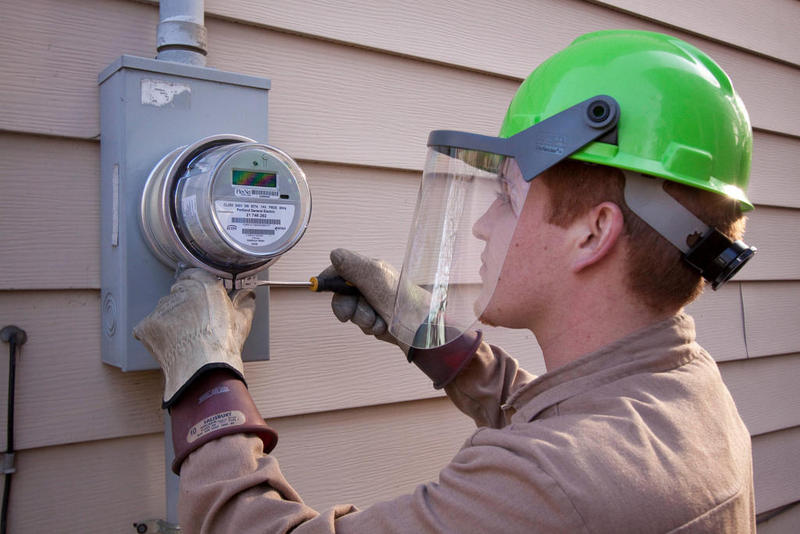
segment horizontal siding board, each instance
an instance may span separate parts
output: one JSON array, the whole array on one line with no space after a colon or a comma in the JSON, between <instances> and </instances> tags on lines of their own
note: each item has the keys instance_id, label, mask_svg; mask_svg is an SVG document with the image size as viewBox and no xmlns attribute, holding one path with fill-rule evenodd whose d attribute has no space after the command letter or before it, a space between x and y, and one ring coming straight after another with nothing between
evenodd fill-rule
<instances>
[{"instance_id":1,"label":"horizontal siding board","mask_svg":"<svg viewBox=\"0 0 800 534\"><path fill-rule=\"evenodd\" d=\"M699 4L690 0L681 0L676 6L635 0L619 0L591 2L611 6L614 10L577 1L538 0L522 4L508 1L475 0L461 3L457 11L444 4L432 4L423 0L404 2L402 6L384 2L360 2L290 1L268 6L256 0L207 0L207 13L225 18L418 57L492 72L499 71L507 75L525 76L531 65L515 58L522 56L519 51L532 52L541 46L529 30L532 24L539 30L536 35L546 32L562 36L566 43L574 35L601 28L643 28L670 31L670 27L749 50L795 64L800 64L800 56L795 49L797 38L793 23L800 15L800 8L791 0L771 0L769 8L743 0L736 0L734 4L720 0ZM487 39L485 35L507 35L506 39ZM530 21L529 25L509 24L511 20ZM629 12L632 16L615 11L620 9ZM488 11L489 16L474 16Z\"/></svg>"},{"instance_id":2,"label":"horizontal siding board","mask_svg":"<svg viewBox=\"0 0 800 534\"><path fill-rule=\"evenodd\" d=\"M797 170L800 166L800 138L778 135L764 131L754 131L752 164L748 192L749 197L752 202L763 205L791 207L800 209L800 180L796 180Z\"/></svg>"},{"instance_id":3,"label":"horizontal siding board","mask_svg":"<svg viewBox=\"0 0 800 534\"><path fill-rule=\"evenodd\" d=\"M797 230L800 226L800 209L789 209L757 206L755 210L749 213L744 240L747 244L757 246L758 252L736 276L736 280L800 280L800 241Z\"/></svg>"},{"instance_id":4,"label":"horizontal siding board","mask_svg":"<svg viewBox=\"0 0 800 534\"><path fill-rule=\"evenodd\" d=\"M521 79L555 50L548 48L551 42L564 46L580 33L614 25L611 21L628 20L635 24L644 24L637 19L572 0L540 0L522 4L510 1L487 1L475 0L461 2L456 10L449 4L413 0L399 4L357 1L330 3L323 0L302 1L298 0L268 5L256 0L207 0L206 13L224 18L284 31L289 31L367 48ZM508 24L512 20L535 20L538 31L532 33L528 25ZM475 16L490 11L490 16Z\"/></svg>"},{"instance_id":5,"label":"horizontal siding board","mask_svg":"<svg viewBox=\"0 0 800 534\"><path fill-rule=\"evenodd\" d=\"M800 425L800 389L796 386L800 375L800 354L789 355L721 362L719 366L723 379L734 398L740 414L751 435L758 435Z\"/></svg>"},{"instance_id":6,"label":"horizontal siding board","mask_svg":"<svg viewBox=\"0 0 800 534\"><path fill-rule=\"evenodd\" d=\"M758 282L742 285L742 293L745 328L749 357L794 353L800 351L800 301L800 282Z\"/></svg>"},{"instance_id":7,"label":"horizontal siding board","mask_svg":"<svg viewBox=\"0 0 800 534\"><path fill-rule=\"evenodd\" d=\"M98 288L100 284L99 193L99 146L97 142L10 133L0 133L0 249L0 289L65 289ZM333 248L346 247L388 260L396 266L401 264L419 185L420 172L300 161L310 182L314 206L309 229L299 244L276 263L271 270L273 279L292 280L306 279L328 265L328 253ZM800 225L800 210L759 206L750 216L746 241L758 247L760 254L737 276L739 280L777 280L800 279L800 249L796 245L795 229ZM786 159L795 157L787 146L778 152Z\"/></svg>"},{"instance_id":8,"label":"horizontal siding board","mask_svg":"<svg viewBox=\"0 0 800 534\"><path fill-rule=\"evenodd\" d=\"M795 64L800 66L800 40L797 33L797 22L800 18L800 4L795 0L771 0L756 2L749 0L716 0L700 2L693 0L674 0L668 3L653 2L646 0L589 0L596 3L614 7L650 19L716 40L727 43Z\"/></svg>"},{"instance_id":9,"label":"horizontal siding board","mask_svg":"<svg viewBox=\"0 0 800 534\"><path fill-rule=\"evenodd\" d=\"M737 282L724 286L716 292L708 290L698 299L686 307L686 311L694 318L697 332L697 341L718 361L726 361L740 359L747 356L742 319L740 292Z\"/></svg>"},{"instance_id":10,"label":"horizontal siding board","mask_svg":"<svg viewBox=\"0 0 800 534\"><path fill-rule=\"evenodd\" d=\"M100 266L99 146L96 142L0 133L0 257L0 284L3 289L32 288L82 288L99 286Z\"/></svg>"},{"instance_id":11,"label":"horizontal siding board","mask_svg":"<svg viewBox=\"0 0 800 534\"><path fill-rule=\"evenodd\" d=\"M10 502L8 531L18 533L52 532L119 533L134 533L133 522L165 517L164 462L164 448L163 433L142 436L23 451L17 454Z\"/></svg>"},{"instance_id":12,"label":"horizontal siding board","mask_svg":"<svg viewBox=\"0 0 800 534\"><path fill-rule=\"evenodd\" d=\"M97 138L99 134L99 92L97 86L97 74L123 53L153 57L155 50L155 32L158 21L158 10L127 2L110 2L81 0L66 2L51 0L31 2L13 0L4 4L4 15L0 20L0 73L0 107L3 111L0 129L81 138Z\"/></svg>"},{"instance_id":13,"label":"horizontal siding board","mask_svg":"<svg viewBox=\"0 0 800 534\"><path fill-rule=\"evenodd\" d=\"M758 534L796 534L800 523L800 503L794 504L794 506L763 522L758 525Z\"/></svg>"},{"instance_id":14,"label":"horizontal siding board","mask_svg":"<svg viewBox=\"0 0 800 534\"><path fill-rule=\"evenodd\" d=\"M99 351L100 327L98 291L25 292L0 292L0 321L4 324L16 324L25 329L29 337L18 369L17 408L17 446L21 449L87 440L102 439L159 431L162 424L160 407L161 377L157 371L126 373L101 363ZM280 289L271 293L271 361L246 364L249 387L263 415L268 418L442 396L414 366L408 364L397 348L365 336L353 324L340 324L329 310L329 297L298 289ZM704 296L688 310L695 316L699 333L698 340L720 361L745 357L737 287L733 285ZM544 372L540 349L529 331L486 328L484 337L519 359L522 366L537 375ZM5 413L0 398L0 424Z\"/></svg>"},{"instance_id":15,"label":"horizontal siding board","mask_svg":"<svg viewBox=\"0 0 800 534\"><path fill-rule=\"evenodd\" d=\"M0 292L0 324L17 324L26 331L28 338L18 362L16 380L15 446L19 449L158 431L164 426L160 407L161 379L157 372L123 374L118 369L102 364L100 358L100 304L98 291L58 291L54 292ZM5 383L7 370L3 369L1 383ZM0 416L5 422L6 413L4 408ZM2 406L6 405L6 397L2 396Z\"/></svg>"},{"instance_id":16,"label":"horizontal siding board","mask_svg":"<svg viewBox=\"0 0 800 534\"><path fill-rule=\"evenodd\" d=\"M545 57L564 46L572 37L588 29L633 24L639 19L580 2L564 2L576 13L573 17L558 7L534 15L552 17L552 24L542 24L543 32L525 32L537 50L497 54L501 58L525 56L526 71L511 79L436 64L208 17L209 64L221 69L272 78L271 119L272 141L303 159L418 169L423 157L420 151L429 130L436 128L466 129L486 133L496 132L518 79ZM18 16L0 32L0 46L8 50L0 67L9 74L0 80L0 105L9 111L0 118L0 129L54 134L72 137L94 138L98 132L96 75L122 52L152 57L156 14L154 6L134 2L87 0L65 3L52 0L33 3L15 0L6 8ZM778 104L791 101L800 81L800 70L709 42L701 44L731 73L749 109L756 127L800 136L800 108ZM470 34L466 26L448 26L449 33L420 25L415 34L400 34L390 18L391 32L411 42L423 34L454 50L461 48L441 36L452 33ZM474 33L482 46L494 41L515 42L506 32L496 39L487 39L483 31ZM65 18L69 35L62 39ZM12 46L16 42L26 42L26 47ZM50 83L56 71L59 83ZM315 136L307 135L313 125ZM109 43L101 49L98 42Z\"/></svg>"},{"instance_id":17,"label":"horizontal siding board","mask_svg":"<svg viewBox=\"0 0 800 534\"><path fill-rule=\"evenodd\" d=\"M753 454L756 508L757 514L766 511L800 500L800 426L759 436L753 437Z\"/></svg>"}]
</instances>

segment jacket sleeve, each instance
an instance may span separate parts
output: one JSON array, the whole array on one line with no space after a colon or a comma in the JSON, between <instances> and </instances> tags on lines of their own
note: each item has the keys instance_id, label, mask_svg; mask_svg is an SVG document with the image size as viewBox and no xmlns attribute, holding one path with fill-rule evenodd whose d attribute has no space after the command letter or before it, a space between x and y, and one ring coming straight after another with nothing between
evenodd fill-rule
<instances>
[{"instance_id":1,"label":"jacket sleeve","mask_svg":"<svg viewBox=\"0 0 800 534\"><path fill-rule=\"evenodd\" d=\"M438 483L432 482L419 486L412 494L381 502L361 511L352 506L337 506L320 513L305 505L281 474L276 457L262 453L262 440L246 434L234 434L207 443L192 453L182 465L179 511L181 526L184 532L206 534L278 534L290 532L294 534L435 533L501 532L508 534L535 532L584 532L584 528L569 499L556 482L529 460L504 447L467 444L441 472Z\"/></svg>"},{"instance_id":2,"label":"jacket sleeve","mask_svg":"<svg viewBox=\"0 0 800 534\"><path fill-rule=\"evenodd\" d=\"M478 427L502 428L506 423L501 407L512 392L536 378L535 376L520 368L518 362L502 349L482 341L468 363L445 387L446 393L458 409L473 419Z\"/></svg>"}]
</instances>

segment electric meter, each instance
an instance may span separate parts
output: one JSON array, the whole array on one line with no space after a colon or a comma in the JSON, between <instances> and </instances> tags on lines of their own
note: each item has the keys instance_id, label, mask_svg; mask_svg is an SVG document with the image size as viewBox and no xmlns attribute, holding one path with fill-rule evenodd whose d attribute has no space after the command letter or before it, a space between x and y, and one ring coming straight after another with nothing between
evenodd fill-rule
<instances>
[{"instance_id":1,"label":"electric meter","mask_svg":"<svg viewBox=\"0 0 800 534\"><path fill-rule=\"evenodd\" d=\"M223 278L234 279L248 277L267 267L299 241L309 222L311 211L311 197L304 173L291 157L274 147L238 135L219 135L205 138L167 154L153 169L145 184L141 206L141 224L145 238L155 255L165 264L174 268L194 266L202 268Z\"/></svg>"}]
</instances>

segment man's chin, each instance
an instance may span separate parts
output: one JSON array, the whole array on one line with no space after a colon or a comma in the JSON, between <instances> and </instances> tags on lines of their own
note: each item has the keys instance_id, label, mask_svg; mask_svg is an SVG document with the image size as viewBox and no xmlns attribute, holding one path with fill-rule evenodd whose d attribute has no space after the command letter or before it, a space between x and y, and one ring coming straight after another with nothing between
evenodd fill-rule
<instances>
[{"instance_id":1,"label":"man's chin","mask_svg":"<svg viewBox=\"0 0 800 534\"><path fill-rule=\"evenodd\" d=\"M483 324L487 326L494 327L498 326L491 318L491 317L486 314L486 311L479 316L478 321L482 324Z\"/></svg>"}]
</instances>

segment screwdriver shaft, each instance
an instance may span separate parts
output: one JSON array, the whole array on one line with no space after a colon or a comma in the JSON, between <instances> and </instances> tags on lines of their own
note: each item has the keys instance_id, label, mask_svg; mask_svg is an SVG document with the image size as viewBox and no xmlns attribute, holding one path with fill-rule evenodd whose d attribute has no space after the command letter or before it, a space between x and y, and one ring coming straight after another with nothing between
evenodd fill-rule
<instances>
[{"instance_id":1,"label":"screwdriver shaft","mask_svg":"<svg viewBox=\"0 0 800 534\"><path fill-rule=\"evenodd\" d=\"M289 288L287 287L304 287L316 292L324 292L328 291L341 294L350 294L348 295L358 294L358 289L353 285L338 276L331 277L313 277L307 282L260 280L256 281L252 287L264 286Z\"/></svg>"},{"instance_id":2,"label":"screwdriver shaft","mask_svg":"<svg viewBox=\"0 0 800 534\"><path fill-rule=\"evenodd\" d=\"M300 281L294 282L284 281L260 280L255 282L254 286L260 286L283 287L311 287L312 283L309 281L304 282Z\"/></svg>"}]
</instances>

